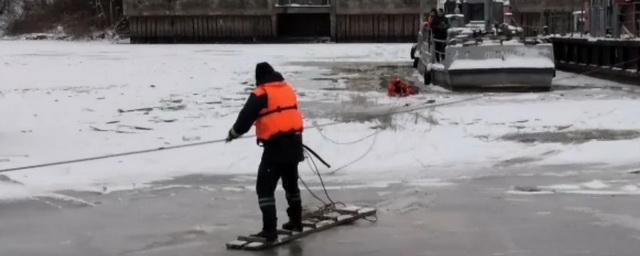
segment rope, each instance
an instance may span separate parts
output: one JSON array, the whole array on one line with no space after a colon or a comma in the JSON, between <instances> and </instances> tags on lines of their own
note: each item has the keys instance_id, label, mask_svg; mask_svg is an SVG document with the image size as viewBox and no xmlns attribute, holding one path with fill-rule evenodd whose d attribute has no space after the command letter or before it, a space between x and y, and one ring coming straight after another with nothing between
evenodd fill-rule
<instances>
[{"instance_id":1,"label":"rope","mask_svg":"<svg viewBox=\"0 0 640 256\"><path fill-rule=\"evenodd\" d=\"M400 109L383 114L379 115L380 117L390 115L400 114L403 113L407 113L419 110L430 108L435 108L435 107L451 105L470 101L478 99L483 97L483 95L480 95L476 96L471 96L460 100L456 100L442 103L435 104L431 103L425 103L412 107L406 106L408 107L403 107L406 109Z\"/></svg>"},{"instance_id":2,"label":"rope","mask_svg":"<svg viewBox=\"0 0 640 256\"><path fill-rule=\"evenodd\" d=\"M328 205L325 201L315 194L306 183L302 177L299 177L299 179L305 188L312 196L313 197L317 200L322 203L323 207L324 206Z\"/></svg>"},{"instance_id":3,"label":"rope","mask_svg":"<svg viewBox=\"0 0 640 256\"><path fill-rule=\"evenodd\" d=\"M319 160L328 168L332 168L331 167L325 160L320 157L317 153L307 146L303 144L303 149L305 149L308 156L309 156L309 153L316 157Z\"/></svg>"},{"instance_id":4,"label":"rope","mask_svg":"<svg viewBox=\"0 0 640 256\"><path fill-rule=\"evenodd\" d=\"M299 177L303 185L308 192L317 200L324 205L315 213L320 215L324 212L330 211L336 209L336 205L341 205L346 206L346 204L342 202L338 201L334 201L329 194L319 169L314 160L313 157L314 156L320 160L322 160L315 152L312 154L310 153L311 149L305 146L305 153L308 159L307 163L312 172L318 176L321 185L324 193L326 197L330 203L327 203L312 191L311 189L301 177Z\"/></svg>"},{"instance_id":5,"label":"rope","mask_svg":"<svg viewBox=\"0 0 640 256\"><path fill-rule=\"evenodd\" d=\"M381 130L376 131L371 134L361 138L352 141L346 142L339 142L327 136L322 132L321 128L317 127L317 123L313 122L314 127L323 138L328 141L334 144L339 145L351 145L356 144L378 134Z\"/></svg>"},{"instance_id":6,"label":"rope","mask_svg":"<svg viewBox=\"0 0 640 256\"><path fill-rule=\"evenodd\" d=\"M373 152L373 147L375 146L377 139L377 137L378 133L376 133L373 140L372 140L371 144L365 153L360 156L352 161L328 173L331 175L332 175L360 161L366 157L372 150Z\"/></svg>"},{"instance_id":7,"label":"rope","mask_svg":"<svg viewBox=\"0 0 640 256\"><path fill-rule=\"evenodd\" d=\"M113 158L154 152L170 150L190 147L201 146L209 144L215 144L225 142L225 139L221 139L219 140L215 140L193 143L162 147L150 149L134 151L105 155L64 161L52 162L48 163L25 166L5 169L0 170L0 173L29 169L69 164L75 163L92 161ZM250 138L255 136L242 137L244 138Z\"/></svg>"},{"instance_id":8,"label":"rope","mask_svg":"<svg viewBox=\"0 0 640 256\"><path fill-rule=\"evenodd\" d=\"M318 177L322 187L325 195L331 204L331 205L335 205L335 203L331 197L330 196L327 190L322 177L313 157L307 153L308 157L310 161L306 162L309 164L309 162L313 165L312 172L313 170Z\"/></svg>"},{"instance_id":9,"label":"rope","mask_svg":"<svg viewBox=\"0 0 640 256\"><path fill-rule=\"evenodd\" d=\"M220 139L218 140L212 140L200 142L169 146L150 149L133 151L113 154L104 155L70 160L53 162L33 165L24 166L4 169L0 169L0 173L10 172L22 170L31 169L54 166L76 163L92 161L126 156L150 153L190 147L200 146L225 142L225 139ZM411 112L422 109L432 108L460 103L477 99L483 96L474 96L459 100L441 103L439 104L424 103L413 107L404 107L400 109L387 111L388 112L377 115L379 117ZM336 121L308 128L309 129L317 129L321 127L326 127L344 123L341 121ZM255 134L250 136L245 136L238 139L242 139L255 138Z\"/></svg>"}]
</instances>

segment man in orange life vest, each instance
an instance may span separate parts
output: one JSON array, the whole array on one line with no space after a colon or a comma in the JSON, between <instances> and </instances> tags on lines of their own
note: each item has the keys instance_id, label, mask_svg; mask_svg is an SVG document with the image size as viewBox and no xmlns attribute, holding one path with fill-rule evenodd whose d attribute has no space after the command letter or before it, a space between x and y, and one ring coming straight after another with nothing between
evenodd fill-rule
<instances>
[{"instance_id":1,"label":"man in orange life vest","mask_svg":"<svg viewBox=\"0 0 640 256\"><path fill-rule=\"evenodd\" d=\"M258 171L256 189L263 220L263 226L262 231L252 236L264 237L269 243L277 240L277 217L274 193L279 179L282 178L282 185L286 193L286 197L289 206L287 210L290 222L283 224L283 229L302 231L301 214L302 210L300 192L298 185L298 163L304 159L302 141L303 119L297 105L297 96L289 83L267 63L265 62L257 64L255 73L257 86L249 97L232 128L228 133L227 142L237 138L248 131L255 122L257 139L264 148Z\"/></svg>"}]
</instances>

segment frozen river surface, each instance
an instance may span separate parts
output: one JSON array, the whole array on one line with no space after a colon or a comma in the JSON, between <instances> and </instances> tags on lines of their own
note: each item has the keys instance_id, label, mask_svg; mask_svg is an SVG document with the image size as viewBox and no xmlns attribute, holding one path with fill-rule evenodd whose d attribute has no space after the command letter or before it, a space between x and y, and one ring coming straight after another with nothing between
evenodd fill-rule
<instances>
[{"instance_id":1,"label":"frozen river surface","mask_svg":"<svg viewBox=\"0 0 640 256\"><path fill-rule=\"evenodd\" d=\"M640 235L639 176L640 162L640 88L559 71L551 92L517 93L481 92L452 92L436 86L423 87L407 59L409 44L181 45L133 45L104 43L0 41L0 158L0 169L224 138L253 83L253 72L256 62L269 61L297 88L305 118L305 142L333 164L332 169L322 169L332 196L342 201L377 207L380 211L378 223L359 222L355 225L331 230L264 254L279 255L638 255ZM257 231L259 216L253 188L260 150L251 138L227 144L217 144L76 164L0 173L0 255L237 255L224 249L224 243L238 235ZM386 97L386 82L396 75L421 87L421 95L400 99ZM304 162L300 173L317 191L318 183ZM316 204L310 196L303 197L307 206Z\"/></svg>"}]
</instances>

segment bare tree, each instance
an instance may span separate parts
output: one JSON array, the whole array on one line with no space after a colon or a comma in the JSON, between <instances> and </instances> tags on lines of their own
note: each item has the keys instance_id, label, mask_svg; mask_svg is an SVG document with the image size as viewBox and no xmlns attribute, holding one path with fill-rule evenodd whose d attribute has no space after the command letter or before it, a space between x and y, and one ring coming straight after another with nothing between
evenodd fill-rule
<instances>
[{"instance_id":1,"label":"bare tree","mask_svg":"<svg viewBox=\"0 0 640 256\"><path fill-rule=\"evenodd\" d=\"M4 15L7 9L8 3L8 1L6 0L0 0L0 15Z\"/></svg>"},{"instance_id":2,"label":"bare tree","mask_svg":"<svg viewBox=\"0 0 640 256\"><path fill-rule=\"evenodd\" d=\"M10 16L14 15L14 11L17 4L17 1L13 0L0 0L0 16Z\"/></svg>"}]
</instances>

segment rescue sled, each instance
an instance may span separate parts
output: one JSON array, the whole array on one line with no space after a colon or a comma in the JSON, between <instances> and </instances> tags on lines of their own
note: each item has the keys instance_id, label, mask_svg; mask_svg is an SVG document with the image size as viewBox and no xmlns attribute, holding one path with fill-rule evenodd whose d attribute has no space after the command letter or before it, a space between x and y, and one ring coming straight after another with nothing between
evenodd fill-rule
<instances>
[{"instance_id":1,"label":"rescue sled","mask_svg":"<svg viewBox=\"0 0 640 256\"><path fill-rule=\"evenodd\" d=\"M263 250L273 248L304 237L308 235L330 229L342 225L351 223L357 220L366 218L375 215L377 210L374 208L370 208L354 206L341 206L330 210L322 210L306 215L302 223L304 228L302 232L296 232L282 229L278 230L278 238L275 242L267 243L264 238L249 236L239 236L237 239L226 244L227 249L232 250L248 250L252 251Z\"/></svg>"}]
</instances>

